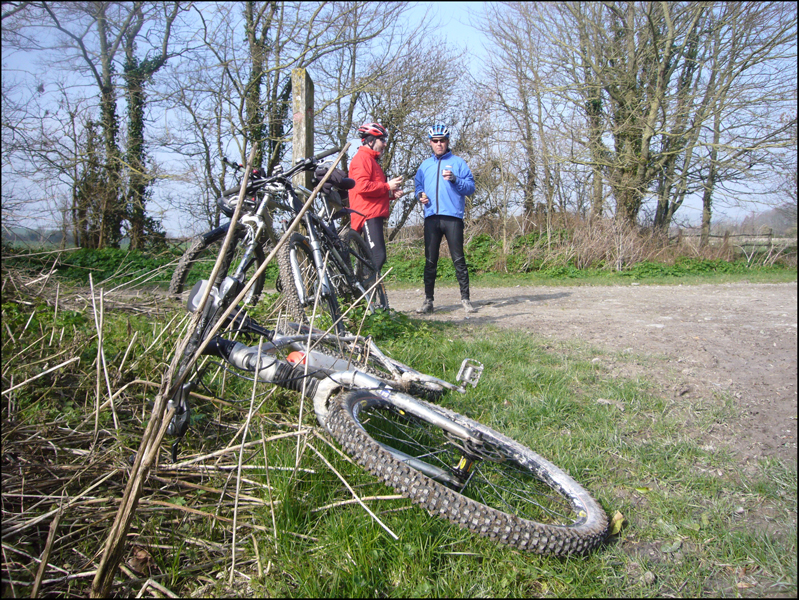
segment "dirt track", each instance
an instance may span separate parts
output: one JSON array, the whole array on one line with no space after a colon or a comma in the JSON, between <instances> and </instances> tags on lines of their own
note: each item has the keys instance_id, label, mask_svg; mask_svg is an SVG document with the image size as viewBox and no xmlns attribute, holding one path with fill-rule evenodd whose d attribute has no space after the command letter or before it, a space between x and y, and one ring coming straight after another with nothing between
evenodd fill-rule
<instances>
[{"instance_id":1,"label":"dirt track","mask_svg":"<svg viewBox=\"0 0 799 600\"><path fill-rule=\"evenodd\" d=\"M428 319L493 324L499 327L519 329L559 340L578 340L606 350L633 354L641 360L624 362L616 372L619 376L641 375L662 386L664 393L687 402L713 397L714 393L728 394L737 404L740 421L718 424L707 443L729 445L739 454L742 464L768 455L796 465L797 417L797 282L785 284L756 284L742 283L718 285L473 288L471 297L478 312L467 317L461 309L457 287L437 287L434 315L422 317ZM411 314L423 301L422 290L388 290L392 308Z\"/></svg>"}]
</instances>

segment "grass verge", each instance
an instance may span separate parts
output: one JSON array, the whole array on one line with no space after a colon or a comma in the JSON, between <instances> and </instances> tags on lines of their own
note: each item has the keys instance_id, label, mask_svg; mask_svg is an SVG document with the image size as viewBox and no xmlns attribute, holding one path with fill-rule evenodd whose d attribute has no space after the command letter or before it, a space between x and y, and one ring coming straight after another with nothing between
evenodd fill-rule
<instances>
[{"instance_id":1,"label":"grass verge","mask_svg":"<svg viewBox=\"0 0 799 600\"><path fill-rule=\"evenodd\" d=\"M611 516L620 512L625 526L605 545L589 555L562 559L526 554L490 543L401 500L338 452L294 394L258 387L241 477L237 478L238 450L252 394L251 385L222 371L195 400L192 427L181 452L182 470L168 465L168 445L140 504L116 593L138 593L149 577L177 594L292 596L603 596L796 595L796 470L776 461L762 461L754 471L741 471L729 450L705 447L701 431L736 416L729 397L704 398L701 407L667 397L645 380L611 378L608 364L626 359L577 344L557 344L525 334L380 315L367 324L385 350L419 370L452 380L464 355L482 361L487 369L477 390L444 396L441 403L518 439L562 467L583 484ZM54 311L50 303L17 294L3 299L3 596L29 594L52 515L34 523L66 498L68 502L44 578L42 593L86 594L92 568L114 514L129 455L137 446L153 391L140 381L159 382L180 331L181 308L169 304L143 316L130 307L105 312L102 341L98 338L92 308ZM353 501L352 488L397 539ZM46 375L47 368L76 356L81 360ZM110 408L96 409L100 402L114 395L117 422Z\"/></svg>"}]
</instances>

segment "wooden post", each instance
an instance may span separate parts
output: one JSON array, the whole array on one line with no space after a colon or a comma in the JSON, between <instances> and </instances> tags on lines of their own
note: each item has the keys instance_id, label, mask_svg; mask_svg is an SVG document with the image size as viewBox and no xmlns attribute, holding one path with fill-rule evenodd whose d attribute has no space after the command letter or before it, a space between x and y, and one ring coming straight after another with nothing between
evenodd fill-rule
<instances>
[{"instance_id":1,"label":"wooden post","mask_svg":"<svg viewBox=\"0 0 799 600\"><path fill-rule=\"evenodd\" d=\"M301 159L312 156L314 152L314 85L305 68L293 68L292 74L293 139L292 164ZM294 185L301 185L309 189L312 188L311 181L313 173L307 172L302 172L295 175L293 179Z\"/></svg>"}]
</instances>

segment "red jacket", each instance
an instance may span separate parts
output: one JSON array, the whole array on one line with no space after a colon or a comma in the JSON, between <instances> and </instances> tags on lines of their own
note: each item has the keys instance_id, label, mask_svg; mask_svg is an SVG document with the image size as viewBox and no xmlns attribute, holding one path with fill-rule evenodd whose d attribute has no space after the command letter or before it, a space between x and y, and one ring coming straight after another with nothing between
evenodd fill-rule
<instances>
[{"instance_id":1,"label":"red jacket","mask_svg":"<svg viewBox=\"0 0 799 600\"><path fill-rule=\"evenodd\" d=\"M376 160L378 153L363 144L350 163L348 176L356 182L354 188L349 191L349 207L365 216L353 213L350 215L352 228L360 232L365 220L380 217L388 217L390 213L390 200L389 189L384 172Z\"/></svg>"}]
</instances>

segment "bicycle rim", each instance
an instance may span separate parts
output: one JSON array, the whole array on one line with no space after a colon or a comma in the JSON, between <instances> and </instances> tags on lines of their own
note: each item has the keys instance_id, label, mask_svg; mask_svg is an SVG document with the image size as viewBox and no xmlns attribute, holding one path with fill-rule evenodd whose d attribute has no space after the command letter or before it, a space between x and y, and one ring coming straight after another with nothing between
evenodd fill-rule
<instances>
[{"instance_id":1,"label":"bicycle rim","mask_svg":"<svg viewBox=\"0 0 799 600\"><path fill-rule=\"evenodd\" d=\"M315 329L327 330L337 321L334 331L343 335L346 331L341 320L337 298L332 289L330 294L324 296L320 294L317 302L319 286L318 274L313 259L312 250L306 238L298 234L294 234L278 253L278 263L280 274L282 292L286 300L286 305L289 315L302 325L312 324ZM299 292L298 287L303 291L304 301Z\"/></svg>"},{"instance_id":2,"label":"bicycle rim","mask_svg":"<svg viewBox=\"0 0 799 600\"><path fill-rule=\"evenodd\" d=\"M365 390L344 394L331 408L326 427L352 457L387 484L439 516L491 539L529 551L545 554L566 555L590 550L601 542L607 529L607 516L585 490L563 471L528 448L476 422L441 408L425 404L429 408L482 435L483 443L477 447L466 444L424 419L399 410L387 400Z\"/></svg>"}]
</instances>

